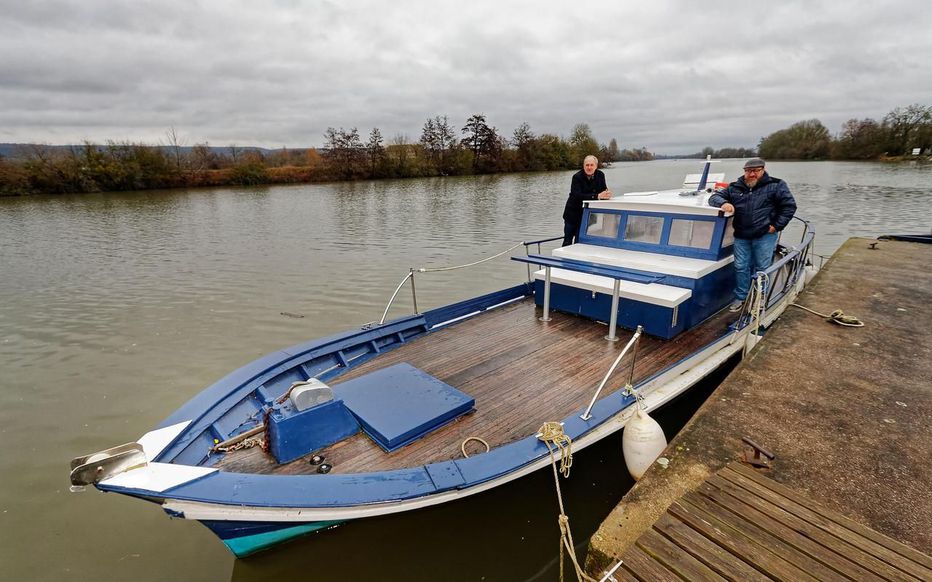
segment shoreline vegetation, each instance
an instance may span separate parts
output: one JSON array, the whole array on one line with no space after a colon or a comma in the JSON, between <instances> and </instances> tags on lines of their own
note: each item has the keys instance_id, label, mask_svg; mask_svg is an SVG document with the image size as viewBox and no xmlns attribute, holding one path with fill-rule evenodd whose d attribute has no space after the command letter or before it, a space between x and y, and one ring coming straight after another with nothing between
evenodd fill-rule
<instances>
[{"instance_id":1,"label":"shoreline vegetation","mask_svg":"<svg viewBox=\"0 0 932 582\"><path fill-rule=\"evenodd\" d=\"M834 138L818 119L802 121L762 138L757 148L704 148L701 152L680 156L656 156L645 148L620 150L615 138L606 145L597 143L588 124L576 124L568 138L551 134L536 135L526 121L505 138L479 114L472 115L458 131L445 115L428 118L416 143L400 133L386 143L378 128L373 128L364 142L357 129L326 129L323 148L273 150L235 146L217 147L205 143L188 146L172 127L159 145L109 141L103 145L87 142L76 146L17 145L8 156L0 155L0 195L58 194L237 185L287 184L376 179L447 176L579 169L585 156L595 152L604 163L652 160L656 158L737 158L759 156L769 160L872 160L895 161L917 158L915 151L928 160L932 143L932 107L916 104L892 110L879 122L869 118L848 120Z\"/></svg>"}]
</instances>

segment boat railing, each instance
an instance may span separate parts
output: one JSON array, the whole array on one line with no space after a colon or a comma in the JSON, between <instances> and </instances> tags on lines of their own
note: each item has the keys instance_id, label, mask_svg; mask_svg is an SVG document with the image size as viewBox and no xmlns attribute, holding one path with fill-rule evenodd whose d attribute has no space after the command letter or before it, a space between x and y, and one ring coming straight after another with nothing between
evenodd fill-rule
<instances>
[{"instance_id":1,"label":"boat railing","mask_svg":"<svg viewBox=\"0 0 932 582\"><path fill-rule=\"evenodd\" d=\"M535 244L537 248L536 254L540 255L542 248L540 244L560 240L564 237L557 236L550 238L533 241L526 241L523 243L525 247L525 255L530 257L530 247ZM530 284L532 281L531 269L531 264L527 262L527 279Z\"/></svg>"},{"instance_id":2,"label":"boat railing","mask_svg":"<svg viewBox=\"0 0 932 582\"><path fill-rule=\"evenodd\" d=\"M415 281L415 273L421 273L442 272L456 270L475 266L495 259L502 256L523 245L527 256L531 255L529 249L532 245L536 245L539 254L541 250L541 244L561 239L561 236L531 241L522 241L497 254L466 264L451 266L429 268L425 267L417 268L411 267L396 288L389 300L377 325L383 325L391 306L406 282L410 280L414 313L419 314ZM530 267L528 264L528 281L531 281Z\"/></svg>"},{"instance_id":3,"label":"boat railing","mask_svg":"<svg viewBox=\"0 0 932 582\"><path fill-rule=\"evenodd\" d=\"M631 363L628 381L625 387L628 391L632 390L634 369L637 357L637 347L644 328L639 325L627 344L616 358L598 387L585 411L580 417L582 420L587 421L591 418L591 411L609 378L615 370L618 365L630 349L634 346L634 351Z\"/></svg>"},{"instance_id":4,"label":"boat railing","mask_svg":"<svg viewBox=\"0 0 932 582\"><path fill-rule=\"evenodd\" d=\"M786 254L766 269L756 273L751 287L758 290L759 300L759 307L754 308L752 304L758 303L756 296L754 301L747 301L745 312L752 310L760 312L758 317L763 318L764 312L784 298L797 284L800 278L805 276L806 265L811 265L811 261L815 232L808 221L793 217L803 223L803 230L799 245L786 247Z\"/></svg>"}]
</instances>

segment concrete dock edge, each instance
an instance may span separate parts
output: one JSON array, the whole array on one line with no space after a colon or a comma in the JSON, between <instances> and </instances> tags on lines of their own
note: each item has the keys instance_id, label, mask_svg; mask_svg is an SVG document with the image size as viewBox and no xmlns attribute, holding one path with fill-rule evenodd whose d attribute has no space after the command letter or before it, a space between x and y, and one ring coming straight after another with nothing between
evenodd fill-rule
<instances>
[{"instance_id":1,"label":"concrete dock edge","mask_svg":"<svg viewBox=\"0 0 932 582\"><path fill-rule=\"evenodd\" d=\"M839 308L865 322L864 328L843 327L795 307L790 306L761 342L712 395L665 450L666 468L656 462L604 521L590 541L585 569L597 577L662 515L671 503L732 461L739 459L747 447L741 440L745 435L777 455L772 468L761 473L864 525L927 554L932 553L932 366L932 245L858 238L851 238L832 257L796 302L826 315Z\"/></svg>"}]
</instances>

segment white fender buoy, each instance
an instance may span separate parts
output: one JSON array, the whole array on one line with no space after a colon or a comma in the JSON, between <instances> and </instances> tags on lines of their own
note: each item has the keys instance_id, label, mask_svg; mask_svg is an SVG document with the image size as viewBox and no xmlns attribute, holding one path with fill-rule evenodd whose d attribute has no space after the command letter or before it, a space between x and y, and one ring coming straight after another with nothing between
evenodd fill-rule
<instances>
[{"instance_id":1,"label":"white fender buoy","mask_svg":"<svg viewBox=\"0 0 932 582\"><path fill-rule=\"evenodd\" d=\"M662 427L643 410L639 408L635 415L625 424L623 434L623 454L628 471L635 480L639 480L650 466L660 455L667 446L667 442Z\"/></svg>"},{"instance_id":2,"label":"white fender buoy","mask_svg":"<svg viewBox=\"0 0 932 582\"><path fill-rule=\"evenodd\" d=\"M808 285L816 275L817 271L816 267L813 265L807 265L804 270L805 272L805 284Z\"/></svg>"}]
</instances>

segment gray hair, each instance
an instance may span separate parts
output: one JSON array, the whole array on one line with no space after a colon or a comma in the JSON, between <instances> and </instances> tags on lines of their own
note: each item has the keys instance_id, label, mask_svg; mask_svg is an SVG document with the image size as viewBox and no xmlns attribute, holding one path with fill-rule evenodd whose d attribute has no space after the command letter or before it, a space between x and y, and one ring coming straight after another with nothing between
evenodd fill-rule
<instances>
[{"instance_id":1,"label":"gray hair","mask_svg":"<svg viewBox=\"0 0 932 582\"><path fill-rule=\"evenodd\" d=\"M584 164L591 159L595 162L596 166L598 166L599 162L598 158L594 155L587 155L584 159Z\"/></svg>"}]
</instances>

